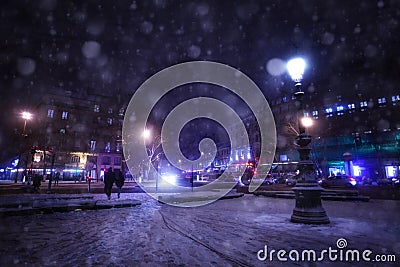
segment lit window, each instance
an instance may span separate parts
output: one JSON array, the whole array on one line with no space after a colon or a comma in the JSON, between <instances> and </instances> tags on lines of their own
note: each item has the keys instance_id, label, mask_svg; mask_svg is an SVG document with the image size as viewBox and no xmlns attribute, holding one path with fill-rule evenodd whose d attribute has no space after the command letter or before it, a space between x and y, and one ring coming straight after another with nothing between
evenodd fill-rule
<instances>
[{"instance_id":1,"label":"lit window","mask_svg":"<svg viewBox=\"0 0 400 267\"><path fill-rule=\"evenodd\" d=\"M113 113L113 109L111 108L109 108L108 111L109 114L112 114Z\"/></svg>"},{"instance_id":2,"label":"lit window","mask_svg":"<svg viewBox=\"0 0 400 267\"><path fill-rule=\"evenodd\" d=\"M309 115L309 113L308 112L304 112L304 117L308 117Z\"/></svg>"},{"instance_id":3,"label":"lit window","mask_svg":"<svg viewBox=\"0 0 400 267\"><path fill-rule=\"evenodd\" d=\"M90 143L90 147L93 152L96 148L96 141L95 140L91 140Z\"/></svg>"},{"instance_id":4,"label":"lit window","mask_svg":"<svg viewBox=\"0 0 400 267\"><path fill-rule=\"evenodd\" d=\"M314 110L313 112L312 110L312 114L314 118L318 118L318 110Z\"/></svg>"},{"instance_id":5,"label":"lit window","mask_svg":"<svg viewBox=\"0 0 400 267\"><path fill-rule=\"evenodd\" d=\"M108 118L107 120L107 124L110 125L114 124L113 123L113 119L112 118Z\"/></svg>"},{"instance_id":6,"label":"lit window","mask_svg":"<svg viewBox=\"0 0 400 267\"><path fill-rule=\"evenodd\" d=\"M385 104L386 102L386 98L378 98L378 104Z\"/></svg>"},{"instance_id":7,"label":"lit window","mask_svg":"<svg viewBox=\"0 0 400 267\"><path fill-rule=\"evenodd\" d=\"M124 110L125 112L124 108L122 108L119 110L119 114L120 116L124 116Z\"/></svg>"},{"instance_id":8,"label":"lit window","mask_svg":"<svg viewBox=\"0 0 400 267\"><path fill-rule=\"evenodd\" d=\"M67 111L63 111L62 114L62 118L63 120L67 120L68 118L68 112Z\"/></svg>"},{"instance_id":9,"label":"lit window","mask_svg":"<svg viewBox=\"0 0 400 267\"><path fill-rule=\"evenodd\" d=\"M100 110L100 106L96 104L94 106L94 112L99 112Z\"/></svg>"},{"instance_id":10,"label":"lit window","mask_svg":"<svg viewBox=\"0 0 400 267\"><path fill-rule=\"evenodd\" d=\"M117 142L116 145L116 152L120 152L121 150L121 142Z\"/></svg>"},{"instance_id":11,"label":"lit window","mask_svg":"<svg viewBox=\"0 0 400 267\"><path fill-rule=\"evenodd\" d=\"M337 113L337 115L341 116L341 115L345 114L343 113L344 107L342 106L338 106L336 107Z\"/></svg>"},{"instance_id":12,"label":"lit window","mask_svg":"<svg viewBox=\"0 0 400 267\"><path fill-rule=\"evenodd\" d=\"M54 110L52 109L48 109L47 117L49 118L53 118L54 116Z\"/></svg>"},{"instance_id":13,"label":"lit window","mask_svg":"<svg viewBox=\"0 0 400 267\"><path fill-rule=\"evenodd\" d=\"M107 142L105 148L105 152L110 152L110 148L111 148L110 142Z\"/></svg>"},{"instance_id":14,"label":"lit window","mask_svg":"<svg viewBox=\"0 0 400 267\"><path fill-rule=\"evenodd\" d=\"M349 113L351 113L355 112L355 105L353 102L352 104L348 104L348 109Z\"/></svg>"},{"instance_id":15,"label":"lit window","mask_svg":"<svg viewBox=\"0 0 400 267\"><path fill-rule=\"evenodd\" d=\"M367 101L364 101L360 102L361 111L365 111L367 106L368 106L368 105Z\"/></svg>"},{"instance_id":16,"label":"lit window","mask_svg":"<svg viewBox=\"0 0 400 267\"><path fill-rule=\"evenodd\" d=\"M393 106L395 106L397 101L398 103L400 100L400 95L394 95L396 96L392 96L392 102Z\"/></svg>"},{"instance_id":17,"label":"lit window","mask_svg":"<svg viewBox=\"0 0 400 267\"><path fill-rule=\"evenodd\" d=\"M286 103L287 101L287 97L285 95L282 99L282 102Z\"/></svg>"},{"instance_id":18,"label":"lit window","mask_svg":"<svg viewBox=\"0 0 400 267\"><path fill-rule=\"evenodd\" d=\"M79 156L75 156L75 155L71 157L71 161L74 163L79 163L80 161L80 157Z\"/></svg>"},{"instance_id":19,"label":"lit window","mask_svg":"<svg viewBox=\"0 0 400 267\"><path fill-rule=\"evenodd\" d=\"M333 109L331 108L327 108L325 109L326 115L326 117L332 117L333 116L332 111L333 113Z\"/></svg>"}]
</instances>

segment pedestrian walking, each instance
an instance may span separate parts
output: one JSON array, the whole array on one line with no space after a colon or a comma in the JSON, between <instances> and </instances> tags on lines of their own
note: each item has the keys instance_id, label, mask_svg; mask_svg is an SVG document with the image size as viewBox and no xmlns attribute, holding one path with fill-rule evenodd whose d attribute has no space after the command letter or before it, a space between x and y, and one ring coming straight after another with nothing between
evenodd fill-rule
<instances>
[{"instance_id":1,"label":"pedestrian walking","mask_svg":"<svg viewBox=\"0 0 400 267\"><path fill-rule=\"evenodd\" d=\"M58 172L56 172L55 177L54 184L55 186L58 185L59 180L60 176L60 173Z\"/></svg>"},{"instance_id":2,"label":"pedestrian walking","mask_svg":"<svg viewBox=\"0 0 400 267\"><path fill-rule=\"evenodd\" d=\"M112 169L112 167L109 167L108 171L105 173L104 178L104 190L109 200L111 197L111 195L112 187L115 181L115 174Z\"/></svg>"},{"instance_id":3,"label":"pedestrian walking","mask_svg":"<svg viewBox=\"0 0 400 267\"><path fill-rule=\"evenodd\" d=\"M116 170L115 177L116 180L115 181L116 185L118 189L118 198L120 198L120 194L122 190L122 186L124 185L124 181L125 179L121 171L120 170Z\"/></svg>"},{"instance_id":4,"label":"pedestrian walking","mask_svg":"<svg viewBox=\"0 0 400 267\"><path fill-rule=\"evenodd\" d=\"M91 182L92 178L89 176L87 176L88 188L88 192L90 193L91 186Z\"/></svg>"},{"instance_id":5,"label":"pedestrian walking","mask_svg":"<svg viewBox=\"0 0 400 267\"><path fill-rule=\"evenodd\" d=\"M39 190L41 183L42 177L37 174L34 174L33 179L33 186L34 192L39 192Z\"/></svg>"}]
</instances>

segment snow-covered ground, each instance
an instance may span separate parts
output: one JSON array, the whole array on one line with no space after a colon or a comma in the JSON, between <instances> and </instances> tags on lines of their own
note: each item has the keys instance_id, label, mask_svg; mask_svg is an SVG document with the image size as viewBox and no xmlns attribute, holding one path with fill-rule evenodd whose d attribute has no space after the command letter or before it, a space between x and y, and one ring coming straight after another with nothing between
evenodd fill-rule
<instances>
[{"instance_id":1,"label":"snow-covered ground","mask_svg":"<svg viewBox=\"0 0 400 267\"><path fill-rule=\"evenodd\" d=\"M324 201L323 204L331 220L330 225L306 225L290 223L289 219L294 206L294 200L259 197L247 195L241 198L218 201L208 205L195 208L178 208L159 203L145 194L123 194L122 199L138 199L142 201L142 205L134 207L105 210L93 210L26 216L13 216L2 218L0 225L0 266L7 266L189 266L280 266L286 263L279 262L275 253L273 262L258 260L257 253L267 245L268 250L310 250L321 251L328 248L337 249L337 239L344 238L347 242L346 249L371 250L374 254L396 254L397 263L385 264L374 262L368 264L364 261L346 263L342 261L330 262L326 256L324 263L307 261L295 262L289 260L285 265L294 266L399 266L400 258L400 202L375 200L368 202L342 202ZM105 199L105 195L94 195L98 199Z\"/></svg>"}]
</instances>

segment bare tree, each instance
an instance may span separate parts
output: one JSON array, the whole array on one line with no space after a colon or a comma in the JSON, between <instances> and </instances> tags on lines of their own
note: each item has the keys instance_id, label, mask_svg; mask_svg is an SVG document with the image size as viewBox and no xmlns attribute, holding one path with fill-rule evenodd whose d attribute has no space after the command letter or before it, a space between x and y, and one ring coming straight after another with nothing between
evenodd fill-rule
<instances>
[{"instance_id":1,"label":"bare tree","mask_svg":"<svg viewBox=\"0 0 400 267\"><path fill-rule=\"evenodd\" d=\"M288 133L292 135L292 134L296 134L294 135L297 136L299 135L299 132L294 125L290 122L288 122L286 126L287 128Z\"/></svg>"},{"instance_id":2,"label":"bare tree","mask_svg":"<svg viewBox=\"0 0 400 267\"><path fill-rule=\"evenodd\" d=\"M152 164L153 166L160 161L162 154L163 156L163 151L161 146L162 144L162 140L160 135L159 135L155 137L146 145L146 149L148 157L148 161L146 165L147 173L150 174L151 166Z\"/></svg>"}]
</instances>

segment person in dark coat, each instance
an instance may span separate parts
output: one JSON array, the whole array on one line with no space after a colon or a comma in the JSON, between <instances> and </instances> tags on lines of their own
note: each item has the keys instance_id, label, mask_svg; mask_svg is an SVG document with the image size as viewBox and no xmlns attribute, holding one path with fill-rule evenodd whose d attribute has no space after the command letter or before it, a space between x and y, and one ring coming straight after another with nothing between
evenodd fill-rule
<instances>
[{"instance_id":1,"label":"person in dark coat","mask_svg":"<svg viewBox=\"0 0 400 267\"><path fill-rule=\"evenodd\" d=\"M112 167L111 166L105 174L104 177L104 190L109 200L111 197L111 195L112 187L115 181L115 174L112 169Z\"/></svg>"},{"instance_id":2,"label":"person in dark coat","mask_svg":"<svg viewBox=\"0 0 400 267\"><path fill-rule=\"evenodd\" d=\"M37 174L34 174L33 178L33 182L34 192L39 192L39 190L41 183L42 178Z\"/></svg>"},{"instance_id":3,"label":"person in dark coat","mask_svg":"<svg viewBox=\"0 0 400 267\"><path fill-rule=\"evenodd\" d=\"M115 178L116 178L115 182L118 189L118 198L120 198L120 194L122 190L122 186L124 185L124 180L125 180L123 175L121 171L120 170L116 170Z\"/></svg>"},{"instance_id":4,"label":"person in dark coat","mask_svg":"<svg viewBox=\"0 0 400 267\"><path fill-rule=\"evenodd\" d=\"M60 173L58 172L56 172L55 177L54 185L58 185L59 183Z\"/></svg>"}]
</instances>

